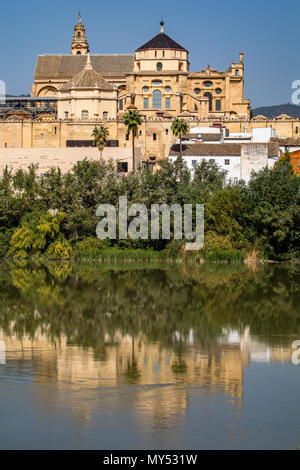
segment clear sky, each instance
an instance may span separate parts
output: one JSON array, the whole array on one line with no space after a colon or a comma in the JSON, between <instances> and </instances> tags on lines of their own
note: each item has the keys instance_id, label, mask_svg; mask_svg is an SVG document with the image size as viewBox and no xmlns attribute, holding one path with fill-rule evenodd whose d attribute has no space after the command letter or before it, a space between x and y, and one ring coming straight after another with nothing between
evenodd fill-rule
<instances>
[{"instance_id":1,"label":"clear sky","mask_svg":"<svg viewBox=\"0 0 300 470\"><path fill-rule=\"evenodd\" d=\"M226 70L231 63L233 56L237 61L239 51L243 51L245 55L246 74L245 81L245 96L251 99L253 107L291 102L291 83L295 80L300 80L300 29L299 25L300 9L300 0L251 0L247 2L240 0L216 0L210 1L192 0L152 0L148 2L135 0L113 0L109 1L83 0L49 0L37 1L12 0L5 2L1 0L0 53L0 80L5 80L8 94L30 93L37 55L49 53L69 53L73 34L73 28L77 20L78 11L82 12L82 22L86 26L91 53L132 53L140 46L159 32L159 22L163 15L165 22L165 32L190 51L191 71L200 71L208 65L221 71Z\"/></svg>"}]
</instances>

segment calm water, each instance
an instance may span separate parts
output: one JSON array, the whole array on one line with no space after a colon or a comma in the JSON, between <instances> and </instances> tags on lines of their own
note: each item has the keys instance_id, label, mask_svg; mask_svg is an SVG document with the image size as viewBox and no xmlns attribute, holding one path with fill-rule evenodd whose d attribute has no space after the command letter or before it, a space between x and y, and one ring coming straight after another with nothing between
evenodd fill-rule
<instances>
[{"instance_id":1,"label":"calm water","mask_svg":"<svg viewBox=\"0 0 300 470\"><path fill-rule=\"evenodd\" d=\"M74 265L65 263L32 266L21 263L17 265L1 265L0 277L0 449L235 449L257 448L293 449L300 445L300 366L293 363L293 342L300 339L300 265L248 267L240 265L231 266L173 267L102 266L95 264Z\"/></svg>"}]
</instances>

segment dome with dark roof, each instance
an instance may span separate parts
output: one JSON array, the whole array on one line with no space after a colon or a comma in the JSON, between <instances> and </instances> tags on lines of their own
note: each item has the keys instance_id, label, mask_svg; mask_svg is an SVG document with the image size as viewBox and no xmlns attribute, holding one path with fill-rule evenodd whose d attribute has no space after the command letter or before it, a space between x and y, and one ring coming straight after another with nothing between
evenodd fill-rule
<instances>
[{"instance_id":1,"label":"dome with dark roof","mask_svg":"<svg viewBox=\"0 0 300 470\"><path fill-rule=\"evenodd\" d=\"M161 22L161 24L162 28L160 33L149 41L139 48L136 52L147 50L156 50L154 49L161 50L175 50L186 51L186 49L184 48L176 42L166 34L165 34L163 29L164 23L165 22Z\"/></svg>"}]
</instances>

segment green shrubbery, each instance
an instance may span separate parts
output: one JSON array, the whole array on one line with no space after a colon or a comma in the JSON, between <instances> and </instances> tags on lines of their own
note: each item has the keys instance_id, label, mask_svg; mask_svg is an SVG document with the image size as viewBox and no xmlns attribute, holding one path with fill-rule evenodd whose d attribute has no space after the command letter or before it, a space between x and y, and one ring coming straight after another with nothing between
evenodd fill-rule
<instances>
[{"instance_id":1,"label":"green shrubbery","mask_svg":"<svg viewBox=\"0 0 300 470\"><path fill-rule=\"evenodd\" d=\"M291 259L299 256L300 238L300 179L294 175L288 158L282 159L273 170L265 169L253 175L248 185L242 182L234 184L226 183L226 174L211 162L204 162L196 168L194 180L180 156L174 164L163 162L160 169L154 174L147 170L140 170L123 178L118 177L112 165L101 165L97 162L81 161L68 174L62 175L59 169L53 168L41 178L36 177L36 167L30 167L27 172L19 170L14 176L6 169L0 181L0 256L20 257L81 258L99 259L122 258L147 259L151 258L224 260L243 259L250 253L258 253L258 257L270 257L274 259ZM103 242L96 238L96 209L101 204L112 204L118 207L119 196L127 196L129 205L133 203L143 203L150 209L151 204L205 204L205 245L200 253L187 254L184 250L184 241L151 240L147 241L120 240Z\"/></svg>"},{"instance_id":2,"label":"green shrubbery","mask_svg":"<svg viewBox=\"0 0 300 470\"><path fill-rule=\"evenodd\" d=\"M63 233L63 223L66 218L66 214L56 211L49 211L39 216L36 214L24 217L21 222L21 227L15 230L10 241L10 248L8 252L9 256L16 258L40 257L44 256L55 259L67 259L71 257L72 249L71 245L66 239Z\"/></svg>"}]
</instances>

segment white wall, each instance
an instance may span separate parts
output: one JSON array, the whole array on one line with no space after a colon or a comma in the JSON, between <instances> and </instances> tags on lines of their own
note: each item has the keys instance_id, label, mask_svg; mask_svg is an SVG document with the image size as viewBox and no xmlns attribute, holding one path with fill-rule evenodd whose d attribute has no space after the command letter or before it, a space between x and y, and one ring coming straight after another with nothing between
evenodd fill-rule
<instances>
[{"instance_id":1,"label":"white wall","mask_svg":"<svg viewBox=\"0 0 300 470\"><path fill-rule=\"evenodd\" d=\"M276 131L271 127L267 127L269 128L256 128L252 129L252 142L255 143L269 143L271 138L276 137L277 137Z\"/></svg>"},{"instance_id":2,"label":"white wall","mask_svg":"<svg viewBox=\"0 0 300 470\"><path fill-rule=\"evenodd\" d=\"M191 155L189 156L184 156L183 159L186 163L189 170L193 173L195 168L193 164L194 161L198 166L203 160L210 161L215 161L219 168L228 172L227 175L227 180L235 180L235 179L239 180L241 177L241 156L197 156ZM177 160L177 156L170 156L169 161L173 163ZM225 166L225 160L229 160L230 164Z\"/></svg>"},{"instance_id":3,"label":"white wall","mask_svg":"<svg viewBox=\"0 0 300 470\"><path fill-rule=\"evenodd\" d=\"M195 128L191 128L190 131L191 134L203 134L201 133L208 134L221 134L221 130L220 128L206 127L193 127Z\"/></svg>"}]
</instances>

